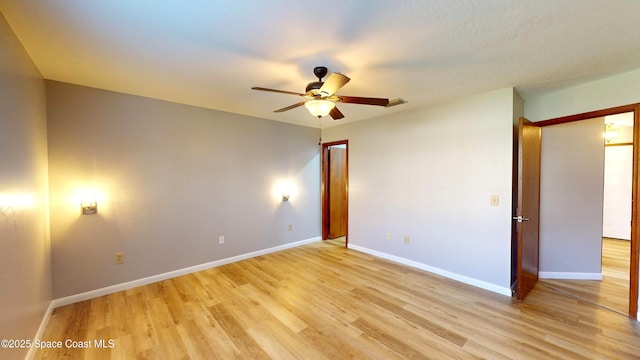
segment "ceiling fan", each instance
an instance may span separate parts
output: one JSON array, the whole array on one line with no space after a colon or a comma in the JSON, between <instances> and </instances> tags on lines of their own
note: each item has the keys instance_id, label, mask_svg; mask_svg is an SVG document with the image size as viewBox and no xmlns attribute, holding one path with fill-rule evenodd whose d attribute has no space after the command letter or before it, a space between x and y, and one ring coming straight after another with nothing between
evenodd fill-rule
<instances>
[{"instance_id":1,"label":"ceiling fan","mask_svg":"<svg viewBox=\"0 0 640 360\"><path fill-rule=\"evenodd\" d=\"M253 90L263 91L294 95L304 97L307 99L297 103L274 111L275 112L284 112L304 105L309 110L311 114L319 118L329 115L335 120L345 118L343 114L335 105L336 102L369 105L383 106L387 107L407 103L402 99L397 99L390 101L386 98L359 97L340 95L335 94L337 91L350 81L350 78L340 73L333 73L324 81L321 80L326 76L328 71L326 67L322 66L318 66L312 70L319 81L310 82L307 86L304 93L293 92L260 87L252 87Z\"/></svg>"}]
</instances>

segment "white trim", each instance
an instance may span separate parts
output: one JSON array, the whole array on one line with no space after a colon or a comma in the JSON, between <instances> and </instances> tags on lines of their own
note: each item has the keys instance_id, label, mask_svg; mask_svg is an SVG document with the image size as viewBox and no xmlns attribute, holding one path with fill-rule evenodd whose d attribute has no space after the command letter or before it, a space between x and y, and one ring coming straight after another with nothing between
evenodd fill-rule
<instances>
[{"instance_id":1,"label":"white trim","mask_svg":"<svg viewBox=\"0 0 640 360\"><path fill-rule=\"evenodd\" d=\"M53 300L52 303L54 308L59 307L113 293L169 279L203 270L271 253L315 242L321 240L320 236L308 239L299 241L278 246L257 251L239 255L206 263L164 273L151 276L119 284L89 291Z\"/></svg>"},{"instance_id":2,"label":"white trim","mask_svg":"<svg viewBox=\"0 0 640 360\"><path fill-rule=\"evenodd\" d=\"M404 258L370 249L356 245L348 244L348 248L358 251L389 260L436 274L467 284L487 290L503 295L511 297L512 293L510 288L500 286L490 283L455 273L428 265Z\"/></svg>"},{"instance_id":3,"label":"white trim","mask_svg":"<svg viewBox=\"0 0 640 360\"><path fill-rule=\"evenodd\" d=\"M46 311L38 329L32 343L35 343L36 340L41 340L44 334L46 328L50 319L52 312L54 308L54 302L50 301ZM24 360L30 360L34 358L38 350L35 346L31 346Z\"/></svg>"},{"instance_id":4,"label":"white trim","mask_svg":"<svg viewBox=\"0 0 640 360\"><path fill-rule=\"evenodd\" d=\"M575 280L602 280L603 276L601 272L599 273L586 273L564 272L539 272L537 276L541 279L552 279Z\"/></svg>"}]
</instances>

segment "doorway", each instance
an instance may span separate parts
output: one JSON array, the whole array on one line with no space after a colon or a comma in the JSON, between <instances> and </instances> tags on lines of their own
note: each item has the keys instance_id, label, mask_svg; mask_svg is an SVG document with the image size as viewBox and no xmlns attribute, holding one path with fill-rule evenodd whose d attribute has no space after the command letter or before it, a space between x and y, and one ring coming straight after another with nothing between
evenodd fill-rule
<instances>
[{"instance_id":1,"label":"doorway","mask_svg":"<svg viewBox=\"0 0 640 360\"><path fill-rule=\"evenodd\" d=\"M547 272L543 283L555 289L625 315L629 307L630 254L632 191L633 113L629 112L547 127L547 165L544 170L549 172L546 177L547 200L546 263L546 269L556 269L560 273ZM550 198L556 199L552 205Z\"/></svg>"},{"instance_id":2,"label":"doorway","mask_svg":"<svg viewBox=\"0 0 640 360\"><path fill-rule=\"evenodd\" d=\"M603 223L602 260L603 286L606 286L601 297L603 305L618 311L625 313L628 306L629 297L627 285L630 279L630 260L631 222L633 170L633 149L634 119L633 112L604 116L605 148L604 180L603 199Z\"/></svg>"},{"instance_id":3,"label":"doorway","mask_svg":"<svg viewBox=\"0 0 640 360\"><path fill-rule=\"evenodd\" d=\"M322 183L321 187L322 201L322 240L333 240L348 247L348 140L341 141L332 142L322 144Z\"/></svg>"},{"instance_id":4,"label":"doorway","mask_svg":"<svg viewBox=\"0 0 640 360\"><path fill-rule=\"evenodd\" d=\"M637 318L638 304L638 226L637 215L640 208L636 199L640 189L638 182L638 144L640 131L638 130L640 107L636 104L538 122L538 126L545 126L561 124L575 121L604 118L606 123L609 116L629 113L631 126L629 138L621 145L615 146L628 146L632 153L631 176L631 191L627 199L631 213L628 220L624 220L630 240L626 243L627 247L620 247L606 239L605 222L611 221L611 216L607 221L606 214L603 216L602 257L604 281L576 280L545 280L545 284L553 287L570 295L579 297L591 302L625 314L633 318ZM621 268L628 276L620 279ZM622 264L619 263L626 258L626 263ZM607 126L603 123L603 129L607 130ZM618 306L611 306L617 302ZM624 291L619 291L621 286ZM605 300L610 302L604 304ZM607 190L603 189L603 194Z\"/></svg>"}]
</instances>

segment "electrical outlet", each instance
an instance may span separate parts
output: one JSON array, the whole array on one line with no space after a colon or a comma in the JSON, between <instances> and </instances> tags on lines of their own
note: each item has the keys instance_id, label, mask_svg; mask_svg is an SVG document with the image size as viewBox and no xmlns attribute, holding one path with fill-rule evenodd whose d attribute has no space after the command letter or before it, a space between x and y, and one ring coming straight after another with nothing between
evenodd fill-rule
<instances>
[{"instance_id":1,"label":"electrical outlet","mask_svg":"<svg viewBox=\"0 0 640 360\"><path fill-rule=\"evenodd\" d=\"M404 244L407 245L410 243L409 237L410 236L406 235L404 237Z\"/></svg>"},{"instance_id":2,"label":"electrical outlet","mask_svg":"<svg viewBox=\"0 0 640 360\"><path fill-rule=\"evenodd\" d=\"M287 229L289 230L287 231L292 231L293 227L293 225L292 224L288 224Z\"/></svg>"},{"instance_id":3,"label":"electrical outlet","mask_svg":"<svg viewBox=\"0 0 640 360\"><path fill-rule=\"evenodd\" d=\"M224 236L219 236L219 244L224 244L225 240Z\"/></svg>"},{"instance_id":4,"label":"electrical outlet","mask_svg":"<svg viewBox=\"0 0 640 360\"><path fill-rule=\"evenodd\" d=\"M119 252L114 254L114 260L115 264L123 264L124 262L124 256L123 252Z\"/></svg>"},{"instance_id":5,"label":"electrical outlet","mask_svg":"<svg viewBox=\"0 0 640 360\"><path fill-rule=\"evenodd\" d=\"M389 232L386 233L386 238L387 240L391 240L392 238L392 234Z\"/></svg>"}]
</instances>

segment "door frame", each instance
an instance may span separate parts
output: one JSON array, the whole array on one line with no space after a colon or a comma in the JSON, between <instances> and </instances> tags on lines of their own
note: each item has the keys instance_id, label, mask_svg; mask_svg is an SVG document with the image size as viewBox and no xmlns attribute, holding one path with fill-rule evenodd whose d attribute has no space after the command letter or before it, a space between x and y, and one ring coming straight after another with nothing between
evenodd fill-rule
<instances>
[{"instance_id":1,"label":"door frame","mask_svg":"<svg viewBox=\"0 0 640 360\"><path fill-rule=\"evenodd\" d=\"M349 210L349 149L348 140L340 140L338 141L322 143L321 154L321 199L322 209L321 214L322 240L327 240L329 232L329 200L328 191L330 182L329 181L329 164L328 159L329 149L331 146L342 145L346 145L345 174L345 180L347 184L346 189L346 204L347 210L345 216L346 227L345 246L348 247L349 235Z\"/></svg>"},{"instance_id":2,"label":"door frame","mask_svg":"<svg viewBox=\"0 0 640 360\"><path fill-rule=\"evenodd\" d=\"M637 220L640 213L640 204L637 197L640 193L639 171L640 153L640 103L627 105L572 115L536 122L536 125L542 127L589 119L622 113L633 112L634 116L633 157L632 199L631 239L630 262L629 305L629 317L637 320L638 312L639 261L640 257L638 238L640 234L640 221Z\"/></svg>"}]
</instances>

